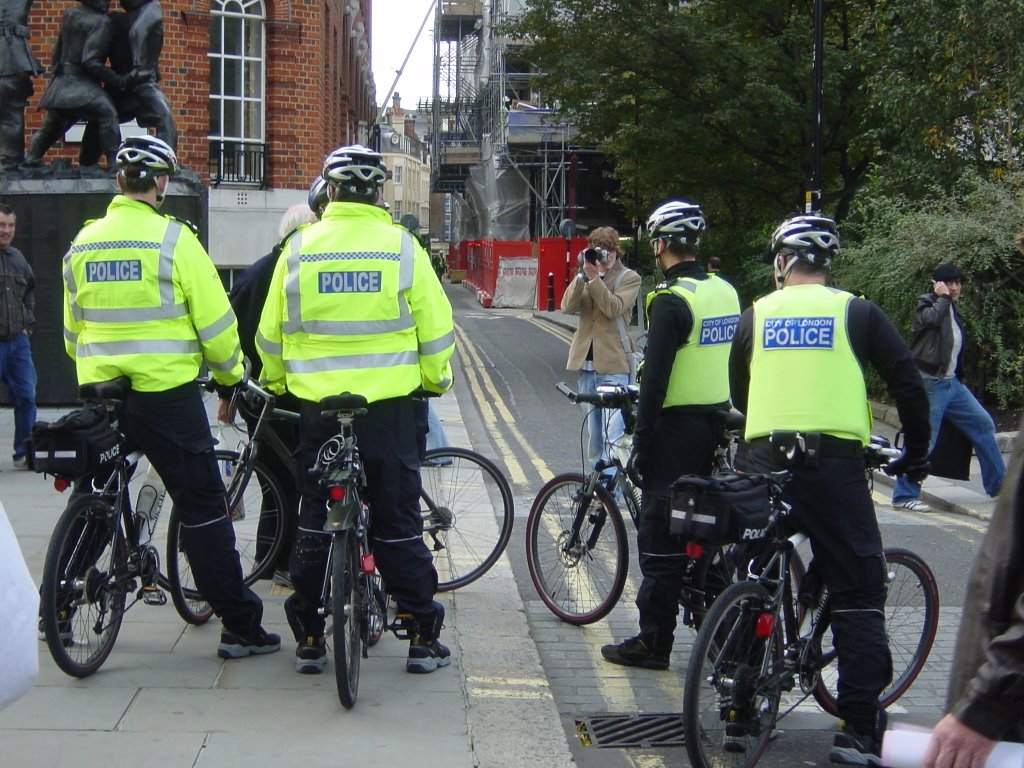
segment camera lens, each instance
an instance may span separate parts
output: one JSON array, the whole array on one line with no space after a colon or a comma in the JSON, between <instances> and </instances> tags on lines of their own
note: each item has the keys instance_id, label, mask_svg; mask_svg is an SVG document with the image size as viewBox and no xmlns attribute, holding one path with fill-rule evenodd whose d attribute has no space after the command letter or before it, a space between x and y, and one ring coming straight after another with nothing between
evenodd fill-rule
<instances>
[{"instance_id":1,"label":"camera lens","mask_svg":"<svg viewBox=\"0 0 1024 768\"><path fill-rule=\"evenodd\" d=\"M595 264L602 260L602 253L598 250L593 248L589 248L584 251L584 257L586 261L592 264Z\"/></svg>"}]
</instances>

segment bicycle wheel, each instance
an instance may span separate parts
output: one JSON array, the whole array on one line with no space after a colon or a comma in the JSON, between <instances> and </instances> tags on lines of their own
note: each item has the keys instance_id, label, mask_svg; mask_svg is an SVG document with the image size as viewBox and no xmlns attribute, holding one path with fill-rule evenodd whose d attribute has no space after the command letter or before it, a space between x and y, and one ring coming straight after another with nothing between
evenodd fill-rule
<instances>
[{"instance_id":1,"label":"bicycle wheel","mask_svg":"<svg viewBox=\"0 0 1024 768\"><path fill-rule=\"evenodd\" d=\"M284 544L290 518L296 511L288 508L283 490L267 466L257 459L248 478L238 468L239 455L232 451L217 451L218 461L227 490L229 508L235 533L236 547L240 557L245 583L250 585L273 571Z\"/></svg>"},{"instance_id":2,"label":"bicycle wheel","mask_svg":"<svg viewBox=\"0 0 1024 768\"><path fill-rule=\"evenodd\" d=\"M928 565L916 554L904 549L885 549L884 554L887 562L888 590L885 609L886 629L893 666L893 679L880 696L881 705L886 708L902 696L918 676L927 660L937 632L939 616L939 597L937 583ZM830 664L821 671L821 676L814 690L814 698L826 712L838 717L837 690L838 672L836 664ZM826 659L835 657L831 628L826 628L822 641L822 656Z\"/></svg>"},{"instance_id":3,"label":"bicycle wheel","mask_svg":"<svg viewBox=\"0 0 1024 768\"><path fill-rule=\"evenodd\" d=\"M361 590L360 585L360 562L358 541L351 530L335 534L332 551L331 607L333 624L333 640L336 682L340 701L347 710L353 707L357 698L363 629L359 619Z\"/></svg>"},{"instance_id":4,"label":"bicycle wheel","mask_svg":"<svg viewBox=\"0 0 1024 768\"><path fill-rule=\"evenodd\" d=\"M197 588L190 564L184 550L183 537L184 532L181 526L179 511L173 507L169 515L166 563L168 590L173 604L180 617L189 624L201 625L208 621L214 614L213 608L206 602Z\"/></svg>"},{"instance_id":5,"label":"bicycle wheel","mask_svg":"<svg viewBox=\"0 0 1024 768\"><path fill-rule=\"evenodd\" d=\"M130 581L127 571L127 545L119 524L119 518L112 506L92 494L73 497L54 528L46 555L40 593L40 609L45 638L51 654L58 666L69 675L81 678L94 674L109 656L118 635L125 609L127 587Z\"/></svg>"},{"instance_id":6,"label":"bicycle wheel","mask_svg":"<svg viewBox=\"0 0 1024 768\"><path fill-rule=\"evenodd\" d=\"M499 469L488 458L467 449L447 447L427 451L421 471L421 509L423 516L424 540L432 553L438 576L438 591L448 591L467 585L487 572L502 554L510 538L514 519L514 502L509 484Z\"/></svg>"},{"instance_id":7,"label":"bicycle wheel","mask_svg":"<svg viewBox=\"0 0 1024 768\"><path fill-rule=\"evenodd\" d=\"M527 521L526 556L532 581L541 599L550 610L563 621L579 625L592 623L606 616L616 604L622 592L627 577L629 553L625 524L611 495L598 483L594 488L594 496L584 493L585 478L576 472L557 476L544 485L534 501Z\"/></svg>"},{"instance_id":8,"label":"bicycle wheel","mask_svg":"<svg viewBox=\"0 0 1024 768\"><path fill-rule=\"evenodd\" d=\"M783 660L782 626L775 616L769 593L759 583L744 581L731 585L720 595L706 615L693 647L685 678L683 716L684 738L690 764L696 768L739 768L756 764L767 745L777 717L782 689L780 672Z\"/></svg>"},{"instance_id":9,"label":"bicycle wheel","mask_svg":"<svg viewBox=\"0 0 1024 768\"><path fill-rule=\"evenodd\" d=\"M227 488L232 521L245 584L251 585L272 570L283 546L291 510L287 509L280 486L265 465L257 460L248 479L238 469L239 453L220 450L215 453ZM204 624L214 612L196 587L192 571L182 544L182 530L178 510L172 506L168 526L166 559L167 585L175 608L186 622L197 625Z\"/></svg>"}]
</instances>

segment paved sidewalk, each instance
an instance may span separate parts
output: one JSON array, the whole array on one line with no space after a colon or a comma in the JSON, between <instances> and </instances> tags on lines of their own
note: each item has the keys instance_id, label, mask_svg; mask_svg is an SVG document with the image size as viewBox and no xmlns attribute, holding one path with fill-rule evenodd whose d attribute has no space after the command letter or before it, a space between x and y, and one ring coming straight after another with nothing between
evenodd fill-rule
<instances>
[{"instance_id":1,"label":"paved sidewalk","mask_svg":"<svg viewBox=\"0 0 1024 768\"><path fill-rule=\"evenodd\" d=\"M407 644L387 635L363 661L358 702L346 712L338 702L332 663L322 676L297 675L293 670L294 648L282 609L288 591L264 581L256 587L265 602L265 627L283 635L281 652L227 662L216 657L220 626L216 619L201 627L185 626L169 603L161 608L138 604L129 611L113 652L99 672L83 680L70 679L53 664L44 641L39 643L40 675L32 692L0 713L3 765L87 768L137 764L181 768L243 765L247 767L413 764L420 768L567 767L574 763L506 555L487 575L464 589L439 596L448 610L443 638L453 651L453 665L428 675L410 675L403 670ZM51 530L66 501L42 475L12 469L9 451L13 435L13 412L7 408L0 412L0 496L37 585ZM457 392L433 401L453 445L470 446L457 401L467 395ZM38 418L51 420L70 409L42 409Z\"/></svg>"},{"instance_id":2,"label":"paved sidewalk","mask_svg":"<svg viewBox=\"0 0 1024 768\"><path fill-rule=\"evenodd\" d=\"M923 484L921 498L937 511L967 515L983 521L990 519L995 507L995 499L989 497L978 487L973 487L970 483L936 477L928 477ZM883 435L891 439L900 427L895 407L872 401L874 421L873 430L875 434ZM533 317L560 326L574 332L578 324L578 316L560 312L534 311ZM1016 432L997 433L997 438L1004 455L1011 451ZM876 488L892 489L893 479L881 472L875 472ZM980 478L980 467L976 457L972 457L971 468L971 478ZM635 338L644 332L634 325L632 331ZM885 490L886 495L891 497L891 491Z\"/></svg>"}]
</instances>

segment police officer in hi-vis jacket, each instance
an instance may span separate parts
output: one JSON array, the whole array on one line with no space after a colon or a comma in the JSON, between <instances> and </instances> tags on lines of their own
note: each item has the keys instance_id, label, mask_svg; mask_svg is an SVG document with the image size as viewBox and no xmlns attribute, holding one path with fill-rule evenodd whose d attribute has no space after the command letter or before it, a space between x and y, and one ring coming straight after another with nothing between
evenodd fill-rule
<instances>
[{"instance_id":1,"label":"police officer in hi-vis jacket","mask_svg":"<svg viewBox=\"0 0 1024 768\"><path fill-rule=\"evenodd\" d=\"M220 387L229 388L240 381L243 368L235 318L214 265L188 224L157 212L178 162L169 145L152 136L126 138L116 153L117 181L121 193L113 198L103 218L85 223L64 259L64 330L67 353L75 360L79 385L129 377L132 387L125 397L120 423L129 444L146 454L181 514L183 544L199 590L224 623L217 655L230 659L279 650L280 637L262 630L262 600L245 585L207 415L196 379L204 362Z\"/></svg>"},{"instance_id":2,"label":"police officer in hi-vis jacket","mask_svg":"<svg viewBox=\"0 0 1024 768\"><path fill-rule=\"evenodd\" d=\"M406 667L409 672L427 673L450 663L450 652L438 639L445 611L433 597L438 583L432 556L423 540L419 503L420 475L413 393L422 388L442 393L452 386L450 359L455 349L452 310L425 250L408 231L395 225L386 211L375 204L387 173L380 154L361 145L340 147L327 156L322 167L330 198L319 222L297 230L283 245L258 328L257 347L264 364L263 375L273 390L286 389L301 401L299 462L307 471L313 467L321 444L338 431L337 419L320 415L320 400L349 391L368 400L367 412L353 422L374 508L370 533L377 566L398 606L415 619ZM300 673L321 673L327 662L324 617L317 612L331 534L323 532L328 499L315 478L304 473L299 525L290 567L295 594L285 602L286 613L297 642L295 668Z\"/></svg>"},{"instance_id":3,"label":"police officer in hi-vis jacket","mask_svg":"<svg viewBox=\"0 0 1024 768\"><path fill-rule=\"evenodd\" d=\"M833 220L811 213L792 217L778 226L770 241L778 290L756 301L740 318L729 361L731 393L735 407L746 414L745 438L751 447L753 469L787 468L793 473L784 490L784 500L793 507L787 521L810 537L813 559L807 575L823 579L830 589L832 630L838 657L838 706L842 721L830 754L831 762L854 765L880 765L880 747L886 719L877 699L891 680L892 668L885 625L886 569L880 533L865 473L864 448L870 438L871 417L863 372L869 363L880 374L897 406L906 437L904 454L890 463L887 472L922 478L928 471L929 418L927 397L909 349L886 315L871 302L827 285L831 265L841 246ZM726 735L737 747L749 733L742 722L727 724Z\"/></svg>"}]
</instances>

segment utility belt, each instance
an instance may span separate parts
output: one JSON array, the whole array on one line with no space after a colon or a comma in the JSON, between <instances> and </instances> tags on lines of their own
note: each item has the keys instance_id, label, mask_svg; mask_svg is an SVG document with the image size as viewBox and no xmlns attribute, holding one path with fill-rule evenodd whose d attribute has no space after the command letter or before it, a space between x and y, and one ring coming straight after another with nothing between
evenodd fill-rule
<instances>
[{"instance_id":1,"label":"utility belt","mask_svg":"<svg viewBox=\"0 0 1024 768\"><path fill-rule=\"evenodd\" d=\"M818 432L806 432L775 430L767 437L756 438L748 442L751 450L755 455L769 460L773 466L784 469L800 466L810 468L817 467L821 458L863 458L864 446L859 440L842 438Z\"/></svg>"}]
</instances>

